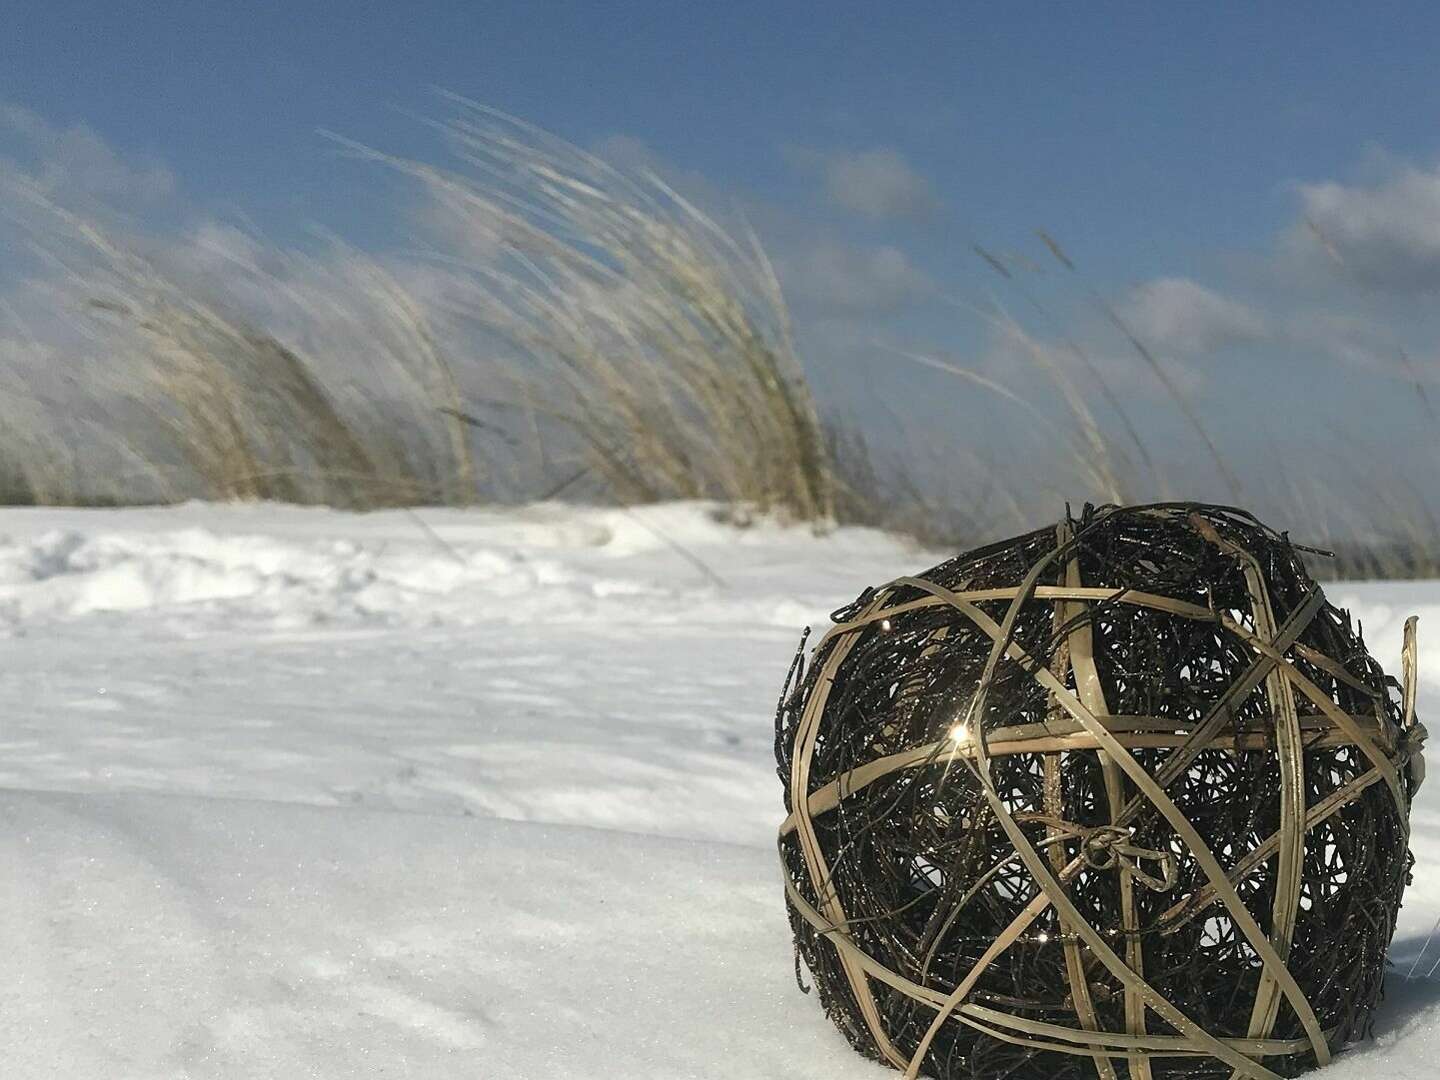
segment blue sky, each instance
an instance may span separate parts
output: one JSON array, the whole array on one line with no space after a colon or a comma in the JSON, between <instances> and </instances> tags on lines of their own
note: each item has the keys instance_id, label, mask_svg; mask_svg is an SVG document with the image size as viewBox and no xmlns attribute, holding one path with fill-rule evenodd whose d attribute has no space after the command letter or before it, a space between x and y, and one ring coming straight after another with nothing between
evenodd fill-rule
<instances>
[{"instance_id":1,"label":"blue sky","mask_svg":"<svg viewBox=\"0 0 1440 1080\"><path fill-rule=\"evenodd\" d=\"M1440 84L1433 78L1433 47L1440 38L1440 10L1431 5L910 4L432 3L302 3L16 3L9 13L3 95L59 124L86 123L123 153L163 158L192 197L233 202L259 214L333 216L335 198L356 186L314 134L323 126L404 151L423 149L427 136L397 110L431 111L426 89L434 84L506 109L581 142L620 132L636 136L682 167L779 199L804 199L806 188L780 152L787 144L895 148L938 186L956 223L1000 235L1042 222L1066 232L1096 271L1143 274L1172 265L1181 251L1248 243L1285 213L1288 182L1342 175L1373 145L1402 156L1432 155Z\"/></svg>"},{"instance_id":2,"label":"blue sky","mask_svg":"<svg viewBox=\"0 0 1440 1080\"><path fill-rule=\"evenodd\" d=\"M840 398L894 383L898 402L940 428L959 416L932 374L873 360L877 345L957 354L979 370L1005 370L1005 356L973 309L1000 298L1020 318L1038 297L1052 314L1026 322L1048 344L1073 335L1122 383L1133 377L1090 296L1091 290L1129 317L1205 409L1243 438L1273 421L1290 442L1318 437L1305 414L1383 416L1354 426L1389 452L1429 430L1388 357L1403 343L1423 383L1440 360L1430 302L1440 278L1440 173L1440 80L1433 75L1440 9L1430 4L975 4L373 3L8 4L0 99L9 107L0 152L35 167L60 159L103 197L142 203L177 226L208 216L241 217L285 242L319 223L364 246L395 245L406 227L391 179L339 155L316 131L327 128L394 152L436 158L438 140L415 117L440 112L435 85L518 114L577 142L648 162L745 210L781 265L810 354L831 357ZM1031 259L1048 271L1005 284L974 255L972 244ZM1060 238L1082 273L1058 276L1033 234L1040 227ZM1326 241L1307 245L1306 215L1320 223ZM1176 460L1192 458L1196 447L1176 434ZM1282 418L1256 401L1288 399Z\"/></svg>"}]
</instances>

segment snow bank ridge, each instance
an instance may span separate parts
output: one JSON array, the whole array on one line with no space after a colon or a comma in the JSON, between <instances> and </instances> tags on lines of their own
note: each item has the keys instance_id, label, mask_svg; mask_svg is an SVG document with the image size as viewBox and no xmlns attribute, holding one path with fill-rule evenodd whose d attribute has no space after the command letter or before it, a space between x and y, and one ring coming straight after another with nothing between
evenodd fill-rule
<instances>
[{"instance_id":1,"label":"snow bank ridge","mask_svg":"<svg viewBox=\"0 0 1440 1080\"><path fill-rule=\"evenodd\" d=\"M230 625L284 629L330 623L424 625L522 619L672 621L685 609L714 618L748 618L795 627L815 612L788 601L756 605L753 590L730 592L700 566L750 573L818 540L808 531L763 523L742 529L723 524L704 503L628 510L543 506L519 509L354 515L296 508L191 506L161 511L10 511L0 517L0 628L86 617L158 618L182 627ZM830 540L853 552L876 542L862 530L846 530Z\"/></svg>"},{"instance_id":2,"label":"snow bank ridge","mask_svg":"<svg viewBox=\"0 0 1440 1080\"><path fill-rule=\"evenodd\" d=\"M604 592L603 581L575 582L557 562L471 545L460 547L421 539L407 543L342 539L298 539L257 535L226 535L194 528L166 533L48 531L29 539L0 536L0 619L11 622L83 616L103 612L159 612L169 615L249 617L281 625L308 625L330 621L422 621L494 616L494 602L474 611L467 602L580 586L580 592Z\"/></svg>"}]
</instances>

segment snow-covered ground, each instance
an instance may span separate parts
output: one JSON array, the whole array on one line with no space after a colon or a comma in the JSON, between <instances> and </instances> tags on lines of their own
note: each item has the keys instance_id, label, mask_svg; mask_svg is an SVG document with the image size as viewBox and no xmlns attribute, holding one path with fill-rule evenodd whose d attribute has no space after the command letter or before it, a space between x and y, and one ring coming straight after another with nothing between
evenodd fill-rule
<instances>
[{"instance_id":1,"label":"snow-covered ground","mask_svg":"<svg viewBox=\"0 0 1440 1080\"><path fill-rule=\"evenodd\" d=\"M478 1077L519 1080L894 1076L858 1058L796 986L772 839L781 812L772 756L773 701L800 630L864 587L937 560L881 533L848 529L823 537L764 523L734 529L705 506L677 505L632 512L541 506L522 510L348 515L319 510L206 506L124 511L0 511L0 1076L18 1078ZM1432 780L1415 815L1416 872L1392 955L1396 966L1375 1042L1343 1055L1324 1078L1432 1077L1440 1046L1440 942L1405 979L1440 911L1440 783ZM1422 711L1440 706L1440 584L1334 585L1330 596L1362 618L1372 651L1397 668L1403 615L1421 614Z\"/></svg>"}]
</instances>

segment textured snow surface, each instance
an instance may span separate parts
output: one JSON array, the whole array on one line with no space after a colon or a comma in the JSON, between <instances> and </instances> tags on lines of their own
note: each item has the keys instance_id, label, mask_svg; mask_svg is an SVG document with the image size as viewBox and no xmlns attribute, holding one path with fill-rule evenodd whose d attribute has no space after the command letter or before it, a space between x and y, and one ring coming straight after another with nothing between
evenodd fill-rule
<instances>
[{"instance_id":1,"label":"textured snow surface","mask_svg":"<svg viewBox=\"0 0 1440 1080\"><path fill-rule=\"evenodd\" d=\"M518 510L347 515L329 511L199 505L159 510L0 512L0 1076L24 1078L496 1077L505 1080L895 1076L857 1057L795 984L772 837L781 812L771 750L773 700L801 628L873 584L939 559L870 530L820 536L767 523L733 528L711 507L678 504L632 512L541 506ZM1434 1077L1440 1041L1440 939L1406 979L1440 913L1440 780L1431 779L1415 815L1416 878L1406 900L1376 1041L1344 1054L1321 1078ZM1421 614L1422 711L1440 707L1440 583L1331 586L1331 597L1362 619L1371 649L1394 670L1404 615Z\"/></svg>"}]
</instances>

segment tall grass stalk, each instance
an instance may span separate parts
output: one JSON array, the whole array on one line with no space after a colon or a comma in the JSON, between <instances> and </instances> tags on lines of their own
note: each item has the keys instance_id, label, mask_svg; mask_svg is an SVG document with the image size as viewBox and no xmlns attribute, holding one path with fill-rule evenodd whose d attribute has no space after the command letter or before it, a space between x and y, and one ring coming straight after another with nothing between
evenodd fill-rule
<instances>
[{"instance_id":1,"label":"tall grass stalk","mask_svg":"<svg viewBox=\"0 0 1440 1080\"><path fill-rule=\"evenodd\" d=\"M648 170L627 170L505 114L453 97L454 116L433 125L455 153L450 168L389 156L340 139L343 147L416 180L445 231L446 247L422 263L369 256L329 236L319 252L223 250L223 272L192 274L176 243L130 237L53 202L43 186L0 173L0 208L27 229L69 323L70 346L58 349L31 338L5 299L0 308L0 499L7 503L126 502L188 498L267 499L361 508L428 503L463 505L496 488L516 445L533 461L520 498L602 496L622 502L711 498L812 522L853 521L904 531L931 544L964 546L1027 527L1038 506L1080 497L1119 503L1169 494L1167 482L1121 396L1089 354L1056 326L1053 340L1039 340L999 304L975 311L1021 360L1024 378L1005 381L923 352L904 355L1006 400L1044 440L1046 456L1022 470L992 446L946 447L918 480L925 452L902 419L894 420L909 457L875 453L865 424L822 420L793 343L788 309L774 270L749 227L725 224ZM1440 575L1440 522L1398 472L1378 488L1371 475L1344 475L1347 498L1314 475L1286 476L1280 466L1247 472L1298 539L1338 549L1318 570L1334 577ZM1150 348L1101 296L1087 293L1133 350L1132 369L1153 374L1235 498L1242 484L1198 410ZM1397 345L1397 373L1433 432L1440 434L1424 371ZM1055 322L997 255L975 250L1048 323ZM1067 275L1076 265L1049 234L1038 235ZM48 390L18 371L59 373Z\"/></svg>"},{"instance_id":2,"label":"tall grass stalk","mask_svg":"<svg viewBox=\"0 0 1440 1080\"><path fill-rule=\"evenodd\" d=\"M421 307L378 265L351 252L345 265L350 278L334 310L326 311L314 277L260 277L257 290L270 301L293 298L301 329L291 344L187 273L50 200L39 188L21 186L16 189L32 211L25 221L61 287L62 306L81 321L91 349L106 354L118 431L144 417L151 432L148 461L172 480L161 492L224 499L259 499L349 507L470 502L475 498L476 467L466 430L442 410L457 411L460 400L453 373L435 343ZM412 392L382 400L372 393L347 393L347 377L328 379L316 350L345 351L357 344L370 365L407 384ZM436 428L445 429L444 453L425 443ZM396 406L410 405L405 423L397 423Z\"/></svg>"},{"instance_id":3,"label":"tall grass stalk","mask_svg":"<svg viewBox=\"0 0 1440 1080\"><path fill-rule=\"evenodd\" d=\"M419 181L447 217L449 235L462 237L468 256L446 261L456 280L450 308L500 353L511 395L488 403L522 408L559 423L579 442L587 466L621 502L708 497L785 512L801 520L829 520L835 513L834 476L822 424L794 349L788 313L776 275L751 231L727 229L651 172L628 173L555 136L475 103L452 98L458 113L439 127L460 163L450 171L344 144Z\"/></svg>"}]
</instances>

